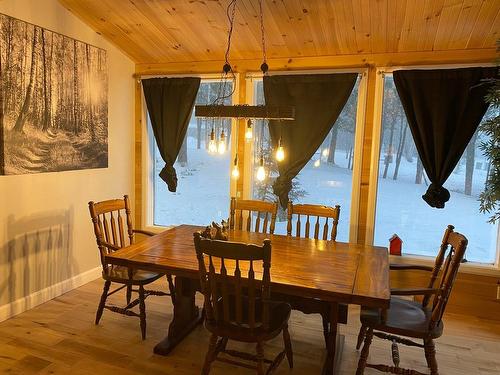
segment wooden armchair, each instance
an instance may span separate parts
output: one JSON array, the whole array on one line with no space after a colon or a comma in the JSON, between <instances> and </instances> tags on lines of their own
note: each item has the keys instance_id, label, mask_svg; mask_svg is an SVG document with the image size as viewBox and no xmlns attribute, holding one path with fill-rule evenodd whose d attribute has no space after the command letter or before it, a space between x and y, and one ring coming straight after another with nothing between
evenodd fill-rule
<instances>
[{"instance_id":1,"label":"wooden armchair","mask_svg":"<svg viewBox=\"0 0 500 375\"><path fill-rule=\"evenodd\" d=\"M273 234L275 229L275 225L278 208L277 203L254 200L242 200L231 197L230 209L229 228L250 231ZM255 213L255 221L253 225L252 224L253 213ZM269 233L268 230L268 224L269 226Z\"/></svg>"},{"instance_id":2,"label":"wooden armchair","mask_svg":"<svg viewBox=\"0 0 500 375\"><path fill-rule=\"evenodd\" d=\"M293 224L293 218L297 216L297 220L295 224L295 237L301 237L302 223L301 216L306 218L304 225L304 234L302 237L310 238L310 233L311 221L314 221L314 239L320 239L321 226L323 230L321 239L325 240L329 239L335 241L337 234L337 229L340 213L340 206L331 207L319 205L303 204L298 204L294 205L289 201L287 209L287 216L288 220L287 227L287 234L292 236Z\"/></svg>"},{"instance_id":3,"label":"wooden armchair","mask_svg":"<svg viewBox=\"0 0 500 375\"><path fill-rule=\"evenodd\" d=\"M291 369L293 365L293 357L290 338L288 331L288 324L291 308L289 304L270 300L271 241L265 240L263 246L207 239L203 238L200 233L194 233L194 241L199 267L200 283L204 299L204 307L206 315L205 326L212 334L201 374L208 374L213 361L217 360L253 369L260 375L264 375L264 363L270 364L266 374L270 374L278 367L286 354ZM277 355L273 361L264 358L263 343L273 338L283 332L284 350ZM256 344L257 355L226 349L228 339ZM220 353L256 362L255 366L219 356ZM259 263L263 264L261 271L256 267ZM256 279L255 275L262 275L261 279ZM241 277L246 273L247 277Z\"/></svg>"},{"instance_id":4,"label":"wooden armchair","mask_svg":"<svg viewBox=\"0 0 500 375\"><path fill-rule=\"evenodd\" d=\"M395 289L391 290L392 297L389 309L383 314L378 310L362 307L361 314L361 321L362 325L358 337L357 350L361 345L364 338L364 345L360 357L356 374L362 375L366 366L380 371L398 374L410 374L414 375L423 374L417 371L399 368L399 354L397 343L423 348L425 352L425 358L432 375L438 375L438 367L435 355L435 346L433 340L440 337L443 331L443 323L442 319L459 267L464 256L468 240L462 235L453 231L454 227L449 225L445 231L440 249L433 267L405 265L391 265L391 270L420 270L430 273L430 279L426 288L412 289ZM367 364L370 344L374 335L380 338L392 341L392 352L393 366ZM422 302L415 301L398 298L397 296L423 296ZM423 340L423 344L418 343L400 336Z\"/></svg>"},{"instance_id":5,"label":"wooden armchair","mask_svg":"<svg viewBox=\"0 0 500 375\"><path fill-rule=\"evenodd\" d=\"M102 276L105 281L104 287L96 315L95 324L98 324L105 308L111 311L130 316L135 316L140 318L142 338L146 338L146 325L145 298L151 295L170 295L173 303L175 299L174 287L171 275L166 275L169 287L170 293L149 290L145 290L144 286L160 278L162 274L138 270L133 270L123 266L111 265L106 263L105 256L110 253L133 243L135 234L150 236L154 235L153 233L137 229L133 229L130 208L129 199L126 194L123 199L115 199L94 203L93 201L89 202L89 208L103 269ZM126 287L126 306L122 308L114 305L106 305L106 298ZM110 287L112 282L124 285L110 292ZM131 302L132 292L138 292L138 298ZM130 309L139 305L139 315ZM135 285L139 289L132 289Z\"/></svg>"},{"instance_id":6,"label":"wooden armchair","mask_svg":"<svg viewBox=\"0 0 500 375\"><path fill-rule=\"evenodd\" d=\"M331 240L335 241L337 233L337 226L339 221L340 211L340 206L331 207L319 205L303 204L293 204L289 201L287 209L287 235L292 236L294 226L295 228L295 237L302 237L309 238L312 233L314 239ZM274 298L285 300L290 303L293 309L298 310L306 314L320 314L322 317L323 330L325 342L328 343L330 304L313 298L289 297L290 296L275 295ZM339 321L347 324L348 306L344 304L339 304ZM313 231L311 229L311 222L314 226ZM296 218L295 226L293 225L294 218Z\"/></svg>"}]
</instances>

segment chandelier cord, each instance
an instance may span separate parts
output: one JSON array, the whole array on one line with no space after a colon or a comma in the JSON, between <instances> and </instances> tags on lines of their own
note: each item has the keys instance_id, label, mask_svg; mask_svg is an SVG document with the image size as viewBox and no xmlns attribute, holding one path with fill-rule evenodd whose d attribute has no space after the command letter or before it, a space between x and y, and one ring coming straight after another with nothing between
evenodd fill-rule
<instances>
[{"instance_id":1,"label":"chandelier cord","mask_svg":"<svg viewBox=\"0 0 500 375\"><path fill-rule=\"evenodd\" d=\"M225 63L229 65L229 56L231 43L232 33L233 33L234 21L236 6L236 1L238 0L231 0L226 10L226 15L229 22L229 29L228 34L227 47L225 55Z\"/></svg>"},{"instance_id":2,"label":"chandelier cord","mask_svg":"<svg viewBox=\"0 0 500 375\"><path fill-rule=\"evenodd\" d=\"M236 77L232 68L229 62L230 49L231 45L232 35L234 27L234 20L235 16L236 4L237 0L231 0L228 5L226 9L226 16L229 23L228 37L227 42L227 46L225 54L225 63L223 69L221 73L220 82L217 92L217 96L213 103L215 105L224 105L224 101L229 98L231 98L235 91L234 81ZM231 76L232 88L227 94L228 81L227 76L230 72Z\"/></svg>"},{"instance_id":3,"label":"chandelier cord","mask_svg":"<svg viewBox=\"0 0 500 375\"><path fill-rule=\"evenodd\" d=\"M265 33L263 15L262 0L259 0L260 19L261 33L262 50L263 54L263 63L264 65L267 61L266 50L265 37Z\"/></svg>"}]
</instances>

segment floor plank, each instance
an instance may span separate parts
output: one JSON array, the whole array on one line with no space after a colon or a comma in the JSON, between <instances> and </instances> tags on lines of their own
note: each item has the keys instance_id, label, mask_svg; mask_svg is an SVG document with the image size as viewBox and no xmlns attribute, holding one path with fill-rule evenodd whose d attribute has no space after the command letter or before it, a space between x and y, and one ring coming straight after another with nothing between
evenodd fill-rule
<instances>
[{"instance_id":1,"label":"floor plank","mask_svg":"<svg viewBox=\"0 0 500 375\"><path fill-rule=\"evenodd\" d=\"M154 355L152 350L155 344L163 338L172 317L172 308L169 297L150 297L147 301L147 340L141 341L138 319L105 311L99 327L94 325L95 310L101 293L103 282L99 279L6 321L0 323L0 373L19 374L75 374L79 375L98 374L122 375L143 374L177 374L182 375L199 374L207 346L209 335L201 325L189 336L167 357ZM480 374L485 375L500 374L500 323L448 313L445 320L445 334L436 344L437 356L441 374L458 375ZM291 372L284 361L275 374L319 374L325 354L323 343L321 320L319 316L309 316L294 312L291 317L290 331L294 353L295 367ZM352 305L350 309L349 324L340 328L346 338L341 367L341 374L354 374L359 354L354 348L359 327L359 309ZM401 365L427 372L423 352L416 348L401 347ZM390 342L374 339L369 359L371 363L390 363ZM252 371L217 362L213 366L212 374L252 374ZM282 347L282 340L280 336L267 344L265 348L267 357L273 357ZM109 300L120 305L126 298L121 290ZM230 342L230 346L243 350L253 350L249 345ZM164 282L159 279L152 288L166 290ZM364 374L377 374L375 370L367 369Z\"/></svg>"}]
</instances>

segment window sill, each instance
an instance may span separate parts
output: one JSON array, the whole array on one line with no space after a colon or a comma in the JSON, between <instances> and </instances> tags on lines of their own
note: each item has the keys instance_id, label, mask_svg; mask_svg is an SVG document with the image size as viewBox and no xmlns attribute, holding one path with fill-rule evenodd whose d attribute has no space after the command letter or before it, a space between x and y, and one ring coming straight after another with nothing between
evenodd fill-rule
<instances>
[{"instance_id":1,"label":"window sill","mask_svg":"<svg viewBox=\"0 0 500 375\"><path fill-rule=\"evenodd\" d=\"M487 276L500 277L500 269L498 265L481 263L468 262L462 264L459 269L459 273L465 273L470 274ZM417 264L421 265L434 266L434 258L424 256L410 255L396 256L390 255L390 263Z\"/></svg>"}]
</instances>

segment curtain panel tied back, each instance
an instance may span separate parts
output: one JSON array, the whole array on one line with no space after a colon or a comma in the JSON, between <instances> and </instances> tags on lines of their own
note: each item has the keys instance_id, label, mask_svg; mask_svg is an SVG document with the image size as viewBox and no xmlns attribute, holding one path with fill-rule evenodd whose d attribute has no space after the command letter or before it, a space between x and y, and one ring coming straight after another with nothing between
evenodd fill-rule
<instances>
[{"instance_id":1,"label":"curtain panel tied back","mask_svg":"<svg viewBox=\"0 0 500 375\"><path fill-rule=\"evenodd\" d=\"M275 106L295 106L295 120L289 121L269 120L269 127L270 136L273 149L277 148L280 137L287 152L286 158L278 164L279 175L273 185L273 193L278 196L282 207L286 208L289 199L288 195L292 188L292 181L312 157L327 136L346 103L353 89L357 79L358 73L344 73L340 74L282 75L263 76L263 84L265 101L266 105Z\"/></svg>"},{"instance_id":2,"label":"curtain panel tied back","mask_svg":"<svg viewBox=\"0 0 500 375\"><path fill-rule=\"evenodd\" d=\"M184 77L182 78L154 78L142 80L143 89L149 115L154 135L160 154L166 164L158 175L167 183L168 191L175 192L177 187L177 177L174 165L185 137L198 90L202 79L194 77Z\"/></svg>"},{"instance_id":3,"label":"curtain panel tied back","mask_svg":"<svg viewBox=\"0 0 500 375\"><path fill-rule=\"evenodd\" d=\"M482 119L488 107L485 98L489 85L485 80L497 76L497 67L485 68L473 68L424 70L400 70L393 73L395 85L405 112L412 135L421 161L427 175L431 182L426 192L422 197L431 207L443 208L450 197L449 191L442 187L456 166Z\"/></svg>"}]
</instances>

